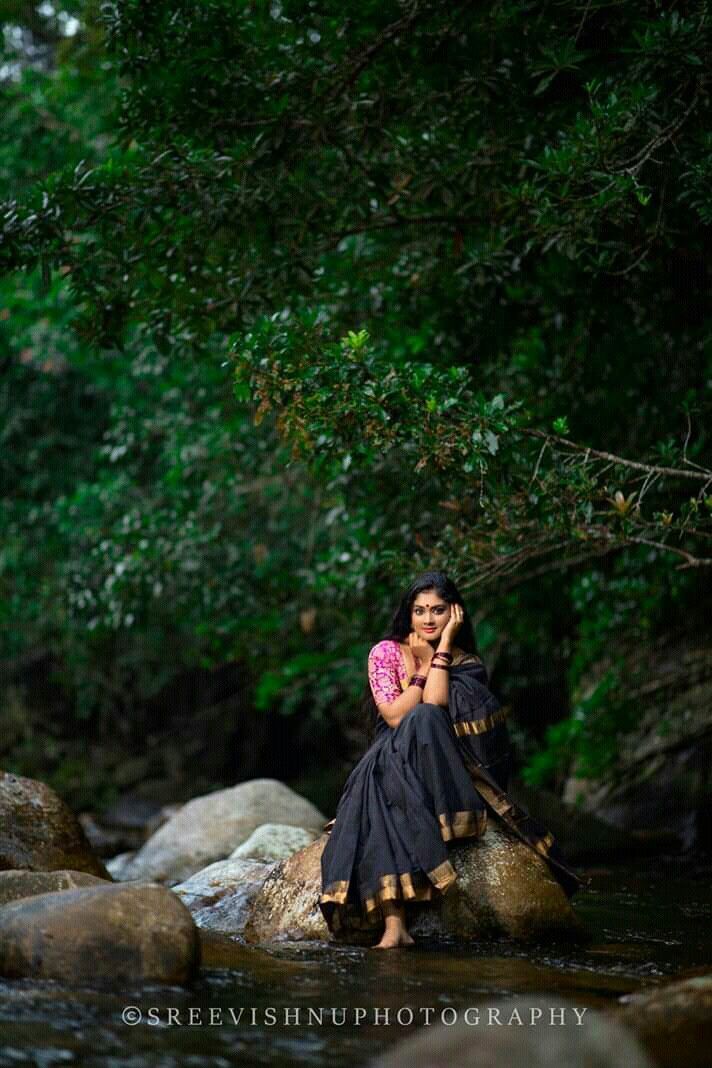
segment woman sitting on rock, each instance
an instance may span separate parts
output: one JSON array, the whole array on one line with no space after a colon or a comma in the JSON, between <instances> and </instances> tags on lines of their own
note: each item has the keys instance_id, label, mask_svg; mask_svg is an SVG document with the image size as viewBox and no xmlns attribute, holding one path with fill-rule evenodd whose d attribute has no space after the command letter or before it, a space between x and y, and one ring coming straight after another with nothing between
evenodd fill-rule
<instances>
[{"instance_id":1,"label":"woman sitting on rock","mask_svg":"<svg viewBox=\"0 0 712 1068\"><path fill-rule=\"evenodd\" d=\"M582 882L564 861L552 836L506 796L512 754L503 709L488 688L487 671L476 653L471 622L455 584L439 571L423 573L403 596L388 635L371 649L368 659L368 677L372 696L370 714L376 738L346 780L321 861L322 889L318 904L332 933L353 927L385 928L376 949L414 944L406 928L404 902L432 901L452 885L457 875L448 857L447 844L459 839L476 838L485 833L489 809L498 815L515 835L543 856L569 897Z\"/></svg>"}]
</instances>

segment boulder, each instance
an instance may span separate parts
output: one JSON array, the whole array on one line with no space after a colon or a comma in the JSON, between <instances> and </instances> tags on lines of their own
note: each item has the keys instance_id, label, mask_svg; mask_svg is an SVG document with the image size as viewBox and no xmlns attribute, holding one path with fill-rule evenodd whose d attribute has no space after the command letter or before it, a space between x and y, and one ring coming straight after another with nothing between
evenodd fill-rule
<instances>
[{"instance_id":1,"label":"boulder","mask_svg":"<svg viewBox=\"0 0 712 1068\"><path fill-rule=\"evenodd\" d=\"M12 870L23 869L41 872L64 870L83 872L105 879L111 878L103 864L94 853L76 816L54 791L44 783L0 770L0 870Z\"/></svg>"},{"instance_id":2,"label":"boulder","mask_svg":"<svg viewBox=\"0 0 712 1068\"><path fill-rule=\"evenodd\" d=\"M459 878L446 893L427 903L407 903L408 927L414 937L454 937L464 941L486 937L506 937L524 940L548 939L586 940L586 932L567 898L546 864L533 850L498 826L493 815L483 838L450 847L449 858ZM247 942L267 942L275 940L326 939L331 937L318 904L321 887L321 855L328 839L324 834L311 845L274 866L254 899L244 932ZM356 910L351 910L351 920L337 940L365 944L379 940L383 923L365 924Z\"/></svg>"},{"instance_id":3,"label":"boulder","mask_svg":"<svg viewBox=\"0 0 712 1068\"><path fill-rule=\"evenodd\" d=\"M132 985L146 980L172 984L186 982L195 975L200 959L199 934L187 908L170 890L158 885L127 886L118 884L107 884L40 894L0 907L0 974L7 977L30 977L97 986Z\"/></svg>"},{"instance_id":4,"label":"boulder","mask_svg":"<svg viewBox=\"0 0 712 1068\"><path fill-rule=\"evenodd\" d=\"M321 888L321 856L328 837L323 833L318 839L288 858L274 865L253 899L249 917L244 925L244 935L247 942L253 943L280 940L327 940L331 936L318 904L318 898Z\"/></svg>"},{"instance_id":5,"label":"boulder","mask_svg":"<svg viewBox=\"0 0 712 1068\"><path fill-rule=\"evenodd\" d=\"M102 857L112 857L121 852L138 850L152 833L180 806L164 806L127 792L110 806L98 813L90 812L80 813L79 819L96 853Z\"/></svg>"},{"instance_id":6,"label":"boulder","mask_svg":"<svg viewBox=\"0 0 712 1068\"><path fill-rule=\"evenodd\" d=\"M179 812L183 805L180 803L172 803L168 804L164 804L145 824L143 828L143 839L141 844L146 841Z\"/></svg>"},{"instance_id":7,"label":"boulder","mask_svg":"<svg viewBox=\"0 0 712 1068\"><path fill-rule=\"evenodd\" d=\"M105 864L106 868L113 880L120 882L132 881L130 874L130 866L137 851L126 851L106 860Z\"/></svg>"},{"instance_id":8,"label":"boulder","mask_svg":"<svg viewBox=\"0 0 712 1068\"><path fill-rule=\"evenodd\" d=\"M410 1068L414 1065L426 1065L430 1068L513 1068L550 1068L553 1064L566 1068L653 1068L654 1064L632 1034L621 1024L607 1014L575 1003L556 994L492 999L485 1004L435 1010L430 1026L419 1027L415 1034L396 1042L392 1047L370 1062L371 1068Z\"/></svg>"},{"instance_id":9,"label":"boulder","mask_svg":"<svg viewBox=\"0 0 712 1068\"><path fill-rule=\"evenodd\" d=\"M622 1006L616 1018L632 1031L661 1068L677 1068L680 1064L688 1068L709 1068L712 1045L712 972L662 984L652 989L626 995L620 1000Z\"/></svg>"},{"instance_id":10,"label":"boulder","mask_svg":"<svg viewBox=\"0 0 712 1068\"><path fill-rule=\"evenodd\" d=\"M78 815L79 821L90 845L95 854L103 859L114 856L122 850L139 847L141 842L130 841L125 832L108 829L98 822L91 812L83 812Z\"/></svg>"},{"instance_id":11,"label":"boulder","mask_svg":"<svg viewBox=\"0 0 712 1068\"><path fill-rule=\"evenodd\" d=\"M314 805L275 779L255 779L193 799L187 803L145 843L122 872L122 879L147 879L171 886L182 882L214 861L227 858L259 826L272 822L319 831L326 819Z\"/></svg>"},{"instance_id":12,"label":"boulder","mask_svg":"<svg viewBox=\"0 0 712 1068\"><path fill-rule=\"evenodd\" d=\"M548 865L534 850L506 831L491 813L486 834L470 843L455 844L449 851L449 858L459 878L434 908L418 903L412 905L413 920L409 928L414 937L449 934L463 940L503 936L523 941L550 940L585 940L588 936L566 895L552 874Z\"/></svg>"},{"instance_id":13,"label":"boulder","mask_svg":"<svg viewBox=\"0 0 712 1068\"><path fill-rule=\"evenodd\" d=\"M248 859L230 859L213 863L184 882L172 888L189 909L197 926L204 930L234 934L242 933L254 899L274 864Z\"/></svg>"},{"instance_id":14,"label":"boulder","mask_svg":"<svg viewBox=\"0 0 712 1068\"><path fill-rule=\"evenodd\" d=\"M35 872L27 870L0 870L0 906L19 899L57 891L101 884L107 881L86 873L68 870L47 872Z\"/></svg>"},{"instance_id":15,"label":"boulder","mask_svg":"<svg viewBox=\"0 0 712 1068\"><path fill-rule=\"evenodd\" d=\"M230 859L245 859L250 858L266 862L286 859L294 853L308 845L318 837L317 833L303 828L282 824L268 823L259 827L230 855Z\"/></svg>"}]
</instances>

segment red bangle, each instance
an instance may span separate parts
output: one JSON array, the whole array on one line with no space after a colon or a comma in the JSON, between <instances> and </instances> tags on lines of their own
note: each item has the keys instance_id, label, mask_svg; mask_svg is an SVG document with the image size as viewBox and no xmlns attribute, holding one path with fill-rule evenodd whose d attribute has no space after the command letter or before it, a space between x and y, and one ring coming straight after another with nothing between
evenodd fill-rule
<instances>
[{"instance_id":1,"label":"red bangle","mask_svg":"<svg viewBox=\"0 0 712 1068\"><path fill-rule=\"evenodd\" d=\"M434 654L433 659L438 657L444 659L447 663L451 663L453 659L453 655L451 652L443 651L438 651Z\"/></svg>"},{"instance_id":2,"label":"red bangle","mask_svg":"<svg viewBox=\"0 0 712 1068\"><path fill-rule=\"evenodd\" d=\"M447 664L431 663L431 668L444 670L449 671L451 666Z\"/></svg>"},{"instance_id":3,"label":"red bangle","mask_svg":"<svg viewBox=\"0 0 712 1068\"><path fill-rule=\"evenodd\" d=\"M426 677L421 675L414 674L409 681L409 685L416 685L422 688L425 686L426 681Z\"/></svg>"}]
</instances>

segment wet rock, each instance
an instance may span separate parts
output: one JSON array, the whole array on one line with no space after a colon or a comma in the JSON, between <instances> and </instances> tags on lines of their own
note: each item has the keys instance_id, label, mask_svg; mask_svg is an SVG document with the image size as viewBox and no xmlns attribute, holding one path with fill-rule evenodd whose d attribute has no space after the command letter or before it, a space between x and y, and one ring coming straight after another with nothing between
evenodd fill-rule
<instances>
[{"instance_id":1,"label":"wet rock","mask_svg":"<svg viewBox=\"0 0 712 1068\"><path fill-rule=\"evenodd\" d=\"M112 857L122 852L137 851L157 828L178 810L179 806L164 806L131 793L127 793L101 813L81 813L79 819L95 851L103 857Z\"/></svg>"},{"instance_id":2,"label":"wet rock","mask_svg":"<svg viewBox=\"0 0 712 1068\"><path fill-rule=\"evenodd\" d=\"M463 939L505 936L519 940L556 939L586 940L587 935L571 904L544 860L529 847L508 833L490 816L485 835L471 843L456 844L449 851L449 858L459 878L433 908L417 903L412 905L413 919L410 929L413 936L449 934Z\"/></svg>"},{"instance_id":3,"label":"wet rock","mask_svg":"<svg viewBox=\"0 0 712 1068\"><path fill-rule=\"evenodd\" d=\"M115 881L120 882L131 881L130 874L130 865L136 855L136 851L126 851L106 860L105 864L106 868L110 875Z\"/></svg>"},{"instance_id":4,"label":"wet rock","mask_svg":"<svg viewBox=\"0 0 712 1068\"><path fill-rule=\"evenodd\" d=\"M143 841L145 842L180 811L183 806L181 802L162 805L160 808L145 824L143 828Z\"/></svg>"},{"instance_id":5,"label":"wet rock","mask_svg":"<svg viewBox=\"0 0 712 1068\"><path fill-rule=\"evenodd\" d=\"M322 835L312 843L286 859L275 864L262 885L252 903L251 913L244 927L244 934L247 941L252 943L279 940L294 940L305 939L324 940L331 937L318 904L318 897L321 887L321 856L328 836Z\"/></svg>"},{"instance_id":6,"label":"wet rock","mask_svg":"<svg viewBox=\"0 0 712 1068\"><path fill-rule=\"evenodd\" d=\"M620 999L622 1007L617 1016L619 1021L629 1027L661 1068L678 1068L681 1064L688 1068L709 1068L712 1045L712 973L666 983L653 989L627 995Z\"/></svg>"},{"instance_id":7,"label":"wet rock","mask_svg":"<svg viewBox=\"0 0 712 1068\"><path fill-rule=\"evenodd\" d=\"M257 894L274 865L251 859L230 859L213 863L172 889L188 907L197 926L201 929L234 934L242 933L254 900Z\"/></svg>"},{"instance_id":8,"label":"wet rock","mask_svg":"<svg viewBox=\"0 0 712 1068\"><path fill-rule=\"evenodd\" d=\"M93 851L76 816L51 788L39 781L0 771L0 870L19 869L38 871L70 870L84 872L106 879L111 878L103 864Z\"/></svg>"},{"instance_id":9,"label":"wet rock","mask_svg":"<svg viewBox=\"0 0 712 1068\"><path fill-rule=\"evenodd\" d=\"M119 851L131 848L138 848L143 840L136 840L135 831L133 836L124 831L120 831L108 829L98 822L92 813L83 812L79 814L78 818L89 843L95 854L103 859L116 855Z\"/></svg>"},{"instance_id":10,"label":"wet rock","mask_svg":"<svg viewBox=\"0 0 712 1068\"><path fill-rule=\"evenodd\" d=\"M135 886L108 884L41 894L0 907L0 974L7 977L29 977L61 980L68 983L87 983L93 986L134 984L141 981L153 981L173 984L187 982L199 967L200 947L198 931L187 908L176 895L164 887L150 884Z\"/></svg>"},{"instance_id":11,"label":"wet rock","mask_svg":"<svg viewBox=\"0 0 712 1068\"><path fill-rule=\"evenodd\" d=\"M504 936L521 940L545 939L584 940L588 936L568 900L543 859L497 826L493 816L482 839L451 848L448 856L459 878L446 893L425 904L407 903L409 928L414 937L454 937L464 940ZM256 896L244 932L246 940L253 943L285 939L327 939L331 937L317 902L321 887L321 855L328 839L324 834L312 844L274 867ZM378 941L383 921L365 924L355 909L345 931L339 933L339 941L359 943Z\"/></svg>"},{"instance_id":12,"label":"wet rock","mask_svg":"<svg viewBox=\"0 0 712 1068\"><path fill-rule=\"evenodd\" d=\"M455 1022L449 1022L452 1012L429 1026L420 1027L414 1035L401 1040L370 1063L371 1068L410 1068L414 1065L426 1065L430 1068L502 1068L550 1068L554 1065L564 1068L653 1068L653 1063L632 1034L608 1015L558 996L558 994L492 999L481 1005L471 1005L458 1011Z\"/></svg>"},{"instance_id":13,"label":"wet rock","mask_svg":"<svg viewBox=\"0 0 712 1068\"><path fill-rule=\"evenodd\" d=\"M317 833L304 828L281 824L268 823L258 827L249 838L234 850L229 859L251 858L267 862L286 859L294 853L308 845L316 839Z\"/></svg>"},{"instance_id":14,"label":"wet rock","mask_svg":"<svg viewBox=\"0 0 712 1068\"><path fill-rule=\"evenodd\" d=\"M107 883L106 881L87 873L65 870L46 872L35 872L27 870L0 870L0 906L19 899L57 891Z\"/></svg>"},{"instance_id":15,"label":"wet rock","mask_svg":"<svg viewBox=\"0 0 712 1068\"><path fill-rule=\"evenodd\" d=\"M176 885L216 860L225 859L258 827L266 823L278 823L320 831L326 819L314 805L276 779L255 779L196 798L187 803L147 841L124 870L123 878L139 878Z\"/></svg>"},{"instance_id":16,"label":"wet rock","mask_svg":"<svg viewBox=\"0 0 712 1068\"><path fill-rule=\"evenodd\" d=\"M252 984L272 987L275 992L285 988L294 990L304 978L304 959L297 955L275 953L273 947L267 950L262 947L248 945L231 934L207 930L200 930L201 952L201 969L218 969L249 974ZM239 1064L248 1066L255 1062L242 1060Z\"/></svg>"}]
</instances>

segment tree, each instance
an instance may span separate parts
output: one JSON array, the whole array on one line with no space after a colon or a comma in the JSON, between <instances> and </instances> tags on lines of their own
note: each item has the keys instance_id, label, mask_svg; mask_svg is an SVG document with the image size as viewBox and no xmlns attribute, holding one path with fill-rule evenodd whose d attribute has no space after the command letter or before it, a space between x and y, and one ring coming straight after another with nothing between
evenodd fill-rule
<instances>
[{"instance_id":1,"label":"tree","mask_svg":"<svg viewBox=\"0 0 712 1068\"><path fill-rule=\"evenodd\" d=\"M712 170L709 136L709 29L704 2L677 5L427 2L361 4L356 20L335 3L231 4L121 1L104 7L101 19L122 86L116 143L105 162L62 168L3 206L0 264L7 272L42 264L46 276L63 271L80 312L75 326L85 343L126 351L134 324L146 324L159 353L230 342L237 361L239 399L262 415L273 407L298 456L311 462L327 497L370 484L384 471L401 473L395 488L362 505L380 531L370 570L373 575L438 561L484 598L481 611L507 630L535 582L569 597L587 572L610 602L620 569L636 583L641 570L661 591L647 611L648 626L658 626L675 600L690 607L709 578L712 487L705 422L710 377L707 240L711 217L706 192Z\"/></svg>"}]
</instances>

